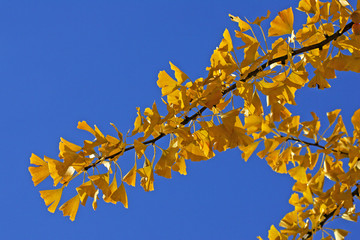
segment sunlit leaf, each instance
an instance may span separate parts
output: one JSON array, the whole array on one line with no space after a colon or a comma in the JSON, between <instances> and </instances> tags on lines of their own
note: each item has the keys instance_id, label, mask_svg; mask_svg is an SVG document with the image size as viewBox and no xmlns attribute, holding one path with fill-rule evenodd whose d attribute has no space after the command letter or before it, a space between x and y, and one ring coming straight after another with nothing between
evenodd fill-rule
<instances>
[{"instance_id":1,"label":"sunlit leaf","mask_svg":"<svg viewBox=\"0 0 360 240\"><path fill-rule=\"evenodd\" d=\"M103 174L88 176L88 177L98 188L102 190L105 195L109 190L109 172L108 172L104 174Z\"/></svg>"},{"instance_id":2,"label":"sunlit leaf","mask_svg":"<svg viewBox=\"0 0 360 240\"><path fill-rule=\"evenodd\" d=\"M293 26L294 18L292 8L288 8L278 13L278 15L270 24L271 26L268 33L269 36L278 36L287 34L291 34L293 30Z\"/></svg>"},{"instance_id":3,"label":"sunlit leaf","mask_svg":"<svg viewBox=\"0 0 360 240\"><path fill-rule=\"evenodd\" d=\"M256 150L257 147L260 142L254 142L246 146L239 146L239 148L243 151L242 156L242 158L245 160L243 161L247 161L255 150Z\"/></svg>"},{"instance_id":4,"label":"sunlit leaf","mask_svg":"<svg viewBox=\"0 0 360 240\"><path fill-rule=\"evenodd\" d=\"M48 209L48 211L54 213L60 201L62 194L63 188L59 188L59 189L50 190L46 190L40 191L40 194L41 196L44 200L46 206L50 205Z\"/></svg>"},{"instance_id":5,"label":"sunlit leaf","mask_svg":"<svg viewBox=\"0 0 360 240\"><path fill-rule=\"evenodd\" d=\"M50 175L48 167L48 163L41 159L41 158L34 154L32 154L30 158L30 164L38 165L35 167L29 167L28 169L32 177L32 180L34 184L34 186L36 186Z\"/></svg>"},{"instance_id":6,"label":"sunlit leaf","mask_svg":"<svg viewBox=\"0 0 360 240\"><path fill-rule=\"evenodd\" d=\"M310 13L315 14L316 10L316 0L300 0L298 6L297 10L303 11L307 13Z\"/></svg>"},{"instance_id":7,"label":"sunlit leaf","mask_svg":"<svg viewBox=\"0 0 360 240\"><path fill-rule=\"evenodd\" d=\"M154 181L153 166L153 162L151 162L147 159L145 155L145 159L143 167L144 168L141 168L137 169L137 173L139 173L141 177L141 178L140 182L145 191L153 191L154 189Z\"/></svg>"},{"instance_id":8,"label":"sunlit leaf","mask_svg":"<svg viewBox=\"0 0 360 240\"><path fill-rule=\"evenodd\" d=\"M173 92L177 87L178 86L176 81L172 78L164 71L160 71L158 75L157 85L161 88L162 96L163 96L167 95Z\"/></svg>"},{"instance_id":9,"label":"sunlit leaf","mask_svg":"<svg viewBox=\"0 0 360 240\"><path fill-rule=\"evenodd\" d=\"M123 183L121 183L121 184L111 196L112 199L117 202L119 201L123 204L125 208L128 208L128 202L127 195L125 189L125 187Z\"/></svg>"},{"instance_id":10,"label":"sunlit leaf","mask_svg":"<svg viewBox=\"0 0 360 240\"><path fill-rule=\"evenodd\" d=\"M323 89L332 87L330 85L323 75L319 74L318 74L314 76L310 81L308 85L308 86L312 88L317 87L319 89Z\"/></svg>"},{"instance_id":11,"label":"sunlit leaf","mask_svg":"<svg viewBox=\"0 0 360 240\"><path fill-rule=\"evenodd\" d=\"M274 225L273 224L268 232L268 236L269 240L283 240L288 239L276 229Z\"/></svg>"},{"instance_id":12,"label":"sunlit leaf","mask_svg":"<svg viewBox=\"0 0 360 240\"><path fill-rule=\"evenodd\" d=\"M155 166L155 173L159 175L160 176L167 178L171 178L171 170L172 166L175 162L178 156L177 155L178 150L179 152L179 148L175 147L169 147L169 148L165 150L164 149L160 158Z\"/></svg>"},{"instance_id":13,"label":"sunlit leaf","mask_svg":"<svg viewBox=\"0 0 360 240\"><path fill-rule=\"evenodd\" d=\"M296 210L291 212L287 213L280 222L279 225L281 227L285 228L287 233L294 234L294 235L298 233L296 232L300 230L298 226L298 218Z\"/></svg>"},{"instance_id":14,"label":"sunlit leaf","mask_svg":"<svg viewBox=\"0 0 360 240\"><path fill-rule=\"evenodd\" d=\"M78 187L76 189L80 198L81 203L84 207L85 206L88 196L94 198L96 191L96 189L92 181L88 181L82 184Z\"/></svg>"},{"instance_id":15,"label":"sunlit leaf","mask_svg":"<svg viewBox=\"0 0 360 240\"><path fill-rule=\"evenodd\" d=\"M269 18L271 12L268 10L267 9L267 14L264 18L264 16L258 17L252 22L249 23L253 24L260 25L262 21L263 21Z\"/></svg>"},{"instance_id":16,"label":"sunlit leaf","mask_svg":"<svg viewBox=\"0 0 360 240\"><path fill-rule=\"evenodd\" d=\"M183 175L187 175L185 159L182 157L178 157L175 162L173 166L172 165L172 170L178 172Z\"/></svg>"},{"instance_id":17,"label":"sunlit leaf","mask_svg":"<svg viewBox=\"0 0 360 240\"><path fill-rule=\"evenodd\" d=\"M172 70L175 72L175 78L177 79L178 83L178 84L182 84L185 80L189 79L189 77L177 67L173 64L170 62L169 61Z\"/></svg>"},{"instance_id":18,"label":"sunlit leaf","mask_svg":"<svg viewBox=\"0 0 360 240\"><path fill-rule=\"evenodd\" d=\"M116 124L110 123L110 125L112 125L118 134L118 137L121 142L123 141L123 135L118 129L115 125Z\"/></svg>"},{"instance_id":19,"label":"sunlit leaf","mask_svg":"<svg viewBox=\"0 0 360 240\"><path fill-rule=\"evenodd\" d=\"M70 142L65 140L66 139L60 138L61 139L61 143L62 143L64 147L64 151L69 150L75 152L77 152L81 150L82 148L82 147ZM61 148L60 151L62 150Z\"/></svg>"},{"instance_id":20,"label":"sunlit leaf","mask_svg":"<svg viewBox=\"0 0 360 240\"><path fill-rule=\"evenodd\" d=\"M75 196L63 204L59 209L59 210L63 211L63 215L65 216L69 216L71 221L74 221L77 213L80 202L80 197L77 195Z\"/></svg>"},{"instance_id":21,"label":"sunlit leaf","mask_svg":"<svg viewBox=\"0 0 360 240\"><path fill-rule=\"evenodd\" d=\"M306 168L305 168L301 166L298 166L293 168L289 170L288 171L289 175L301 183L307 183L307 181Z\"/></svg>"},{"instance_id":22,"label":"sunlit leaf","mask_svg":"<svg viewBox=\"0 0 360 240\"><path fill-rule=\"evenodd\" d=\"M137 109L137 116L134 123L134 128L132 132L132 136L140 132L142 132L141 130L142 122L142 118L141 114L140 109L139 107L135 108Z\"/></svg>"},{"instance_id":23,"label":"sunlit leaf","mask_svg":"<svg viewBox=\"0 0 360 240\"><path fill-rule=\"evenodd\" d=\"M105 193L107 194L103 194L103 199L104 201L109 203L110 202L114 204L116 204L117 201L113 198L113 195L115 191L116 191L118 187L117 183L116 174L114 174L112 183L109 186L109 188L107 192Z\"/></svg>"},{"instance_id":24,"label":"sunlit leaf","mask_svg":"<svg viewBox=\"0 0 360 240\"><path fill-rule=\"evenodd\" d=\"M138 158L140 159L143 155L144 154L147 147L148 146L144 144L136 139L134 141L134 147Z\"/></svg>"},{"instance_id":25,"label":"sunlit leaf","mask_svg":"<svg viewBox=\"0 0 360 240\"><path fill-rule=\"evenodd\" d=\"M351 119L351 121L354 127L354 129L358 134L359 137L360 135L360 109L356 110Z\"/></svg>"},{"instance_id":26,"label":"sunlit leaf","mask_svg":"<svg viewBox=\"0 0 360 240\"><path fill-rule=\"evenodd\" d=\"M242 20L238 17L232 16L234 15L229 14L229 18L230 17L232 21L237 22L241 32L244 32L252 28L251 27L249 24Z\"/></svg>"},{"instance_id":27,"label":"sunlit leaf","mask_svg":"<svg viewBox=\"0 0 360 240\"><path fill-rule=\"evenodd\" d=\"M135 160L135 163L133 167L123 178L123 182L126 182L127 184L135 187L136 181L137 165Z\"/></svg>"},{"instance_id":28,"label":"sunlit leaf","mask_svg":"<svg viewBox=\"0 0 360 240\"><path fill-rule=\"evenodd\" d=\"M311 189L311 191L318 195L322 193L323 191L324 182L325 174L323 170L321 169L310 179L309 183L308 183Z\"/></svg>"},{"instance_id":29,"label":"sunlit leaf","mask_svg":"<svg viewBox=\"0 0 360 240\"><path fill-rule=\"evenodd\" d=\"M87 121L82 121L80 122L79 120L77 128L80 129L84 130L89 132L95 136L96 134L94 130L85 122Z\"/></svg>"},{"instance_id":30,"label":"sunlit leaf","mask_svg":"<svg viewBox=\"0 0 360 240\"><path fill-rule=\"evenodd\" d=\"M54 186L55 186L60 182L64 175L67 170L68 166L67 167L64 163L48 157L44 155L44 159L48 164L50 176L53 178L54 182Z\"/></svg>"},{"instance_id":31,"label":"sunlit leaf","mask_svg":"<svg viewBox=\"0 0 360 240\"><path fill-rule=\"evenodd\" d=\"M96 210L97 208L97 200L99 199L98 196L99 192L100 192L98 188L95 192L94 197L92 204L93 209Z\"/></svg>"},{"instance_id":32,"label":"sunlit leaf","mask_svg":"<svg viewBox=\"0 0 360 240\"><path fill-rule=\"evenodd\" d=\"M329 122L330 127L335 121L337 117L341 110L342 109L337 109L331 112L328 112L327 115Z\"/></svg>"},{"instance_id":33,"label":"sunlit leaf","mask_svg":"<svg viewBox=\"0 0 360 240\"><path fill-rule=\"evenodd\" d=\"M226 28L223 34L223 38L224 37L221 43L220 42L219 50L222 51L230 52L234 50L233 47L233 45L231 37L229 32Z\"/></svg>"},{"instance_id":34,"label":"sunlit leaf","mask_svg":"<svg viewBox=\"0 0 360 240\"><path fill-rule=\"evenodd\" d=\"M334 231L335 239L338 240L344 240L346 236L347 236L349 232L345 230L341 229L335 229Z\"/></svg>"}]
</instances>

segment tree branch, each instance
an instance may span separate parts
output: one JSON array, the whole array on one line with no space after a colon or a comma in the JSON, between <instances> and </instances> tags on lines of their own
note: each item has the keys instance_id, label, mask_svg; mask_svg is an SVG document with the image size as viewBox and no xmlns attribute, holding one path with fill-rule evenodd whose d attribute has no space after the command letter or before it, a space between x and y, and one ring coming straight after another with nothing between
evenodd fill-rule
<instances>
[{"instance_id":1,"label":"tree branch","mask_svg":"<svg viewBox=\"0 0 360 240\"><path fill-rule=\"evenodd\" d=\"M325 147L317 143L313 143L301 140L297 138L291 137L290 137L286 140L289 140L303 143L303 144L317 147L322 149L326 149ZM319 223L320 229L322 229L326 222L333 217L338 208L338 207L335 209L328 214L324 214L324 219ZM301 240L306 240L310 238L315 232L317 232L316 228L312 228L314 229L308 231L302 238ZM356 188L353 192L352 190L352 197L359 196L359 188L357 185ZM341 152L339 153L348 155L349 154L341 151ZM337 151L336 151L332 149L332 151L339 152ZM280 135L282 136L280 137L286 137L284 136Z\"/></svg>"},{"instance_id":2,"label":"tree branch","mask_svg":"<svg viewBox=\"0 0 360 240\"><path fill-rule=\"evenodd\" d=\"M338 208L336 208L331 212L327 214L324 214L324 218L325 217L319 224L320 228L321 229L328 220L333 217L335 213ZM312 229L314 230L309 230L303 237L301 240L305 240L310 239L310 238L313 234L317 232L316 229ZM352 197L359 196L359 188L358 185L354 191L352 191Z\"/></svg>"},{"instance_id":3,"label":"tree branch","mask_svg":"<svg viewBox=\"0 0 360 240\"><path fill-rule=\"evenodd\" d=\"M330 36L329 36L324 40L316 44L305 47L295 50L291 54L291 56L295 56L302 53L315 49L319 48L320 49L331 41L335 40L349 30L353 26L353 22L348 23L343 30L339 30ZM282 62L286 61L288 59L288 55L283 55L285 56L278 57L268 61L253 71L248 74L245 78L238 80L244 82L257 75L257 74L265 69L273 63ZM121 154L130 150L134 149L134 146L131 146L110 156L105 157L104 159L100 159L93 163L88 166L84 167L85 172L92 167L94 167L102 161L104 160L113 158ZM192 120L194 120L204 112L208 108L204 106L195 113L189 117L186 116L184 120L181 123L181 125L185 125ZM155 143L158 140L164 137L166 134L160 132L160 135L150 140L142 142L146 145ZM236 89L236 83L235 83L229 87L222 92L223 96L228 93Z\"/></svg>"}]
</instances>

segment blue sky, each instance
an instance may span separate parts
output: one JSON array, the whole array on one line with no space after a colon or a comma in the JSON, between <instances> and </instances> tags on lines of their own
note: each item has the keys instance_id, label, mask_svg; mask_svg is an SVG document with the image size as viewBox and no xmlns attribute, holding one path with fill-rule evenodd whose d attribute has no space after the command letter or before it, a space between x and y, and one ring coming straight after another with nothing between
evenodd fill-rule
<instances>
[{"instance_id":1,"label":"blue sky","mask_svg":"<svg viewBox=\"0 0 360 240\"><path fill-rule=\"evenodd\" d=\"M125 209L120 205L98 203L98 209L94 212L89 204L85 207L80 206L76 220L72 222L59 211L49 213L38 191L52 188L49 180L34 188L28 169L30 153L57 158L60 137L79 144L90 136L76 128L78 121L86 120L90 125L96 124L104 134L115 134L109 123L114 123L124 133L133 127L137 106L143 109L161 101L161 90L156 86L157 75L160 70L168 70L170 60L193 79L206 76L205 68L210 65L209 60L213 50L221 40L223 31L228 28L232 35L236 26L228 17L229 13L252 20L259 16L264 16L269 8L272 20L279 11L291 6L296 9L296 1L275 0L271 1L254 0L245 2L232 0L210 1L4 1L0 3L0 77L2 85L0 92L2 138L0 139L2 168L0 179L2 186L0 201L0 236L4 239L177 239L254 239L259 235L265 239L271 223L277 226L282 217L293 208L288 203L293 182L289 176L274 173L264 160L254 157L245 163L241 158L240 151L236 150L220 153L214 158L205 162L189 162L187 166L188 176L175 175L171 180L159 177L155 179L155 192L145 193L139 185L135 188L127 187L129 209ZM359 74L338 73L338 78L330 81L332 88L324 90L308 89L299 92L294 113L303 115L305 120L310 119L310 112L314 111L327 124L326 112L341 108L345 122L350 130L350 118L355 110L360 107ZM360 235L359 225L352 223L341 223L341 227L353 232L349 239L355 239ZM125 167L133 165L133 152L127 152L121 160ZM298 21L295 14L295 25L299 27L303 23ZM241 45L240 40L233 40L235 45ZM67 199L75 194L69 191Z\"/></svg>"}]
</instances>

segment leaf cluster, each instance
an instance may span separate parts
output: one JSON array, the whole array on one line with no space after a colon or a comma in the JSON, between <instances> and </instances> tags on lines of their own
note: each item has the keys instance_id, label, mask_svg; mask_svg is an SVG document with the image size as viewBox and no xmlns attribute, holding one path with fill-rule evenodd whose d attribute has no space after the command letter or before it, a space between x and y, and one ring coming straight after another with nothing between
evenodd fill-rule
<instances>
[{"instance_id":1,"label":"leaf cluster","mask_svg":"<svg viewBox=\"0 0 360 240\"><path fill-rule=\"evenodd\" d=\"M160 115L156 102L144 111L138 108L133 130L125 136L113 125L117 136L104 135L95 125L93 129L84 121L78 123L78 128L90 132L95 140L85 140L82 147L61 138L59 146L59 161L46 156L42 159L33 153L29 162L34 165L29 168L35 187L50 175L55 186L62 185L57 189L39 191L49 211L54 212L60 202L63 190L76 178L82 176L84 181L76 188L76 195L58 208L73 221L80 204L85 206L88 198L92 198L92 208L96 209L99 196L106 202L116 203L121 202L127 209L128 203L125 185L136 186L138 176L141 186L146 191L154 191L154 174L170 179L174 171L186 176L186 162L212 159L216 153L235 148L240 149L246 162L255 151L276 173L287 174L296 181L289 202L294 208L280 222L278 231L273 224L269 231L268 239L311 239L315 232L321 231L325 239L334 239L324 225L335 218L356 221L359 215L355 208L355 200L359 197L358 184L360 177L360 147L360 109L356 111L351 119L354 131L350 134L344 125L339 109L327 113L328 119L327 130L320 132L321 123L317 115L312 112L312 120L306 121L291 113L288 106L296 105L295 94L305 87L325 89L330 87L329 80L336 78L336 71L347 71L360 72L360 36L349 32L359 15L346 0L333 0L329 2L310 0L300 0L297 9L307 15L306 23L298 30L293 29L294 17L292 8L284 9L272 20L267 35L261 26L270 17L270 13L253 21L230 15L231 20L239 26L234 36L244 44L235 48L231 35L226 28L219 46L213 51L207 77L192 79L170 62L174 77L162 70L158 75L157 84L161 90L167 113ZM123 176L120 160L123 154L131 150L136 151L133 167ZM348 234L345 230L333 229L335 239L342 239ZM158 145L158 139L166 138L169 144L165 149ZM147 150L151 144L153 148L151 157ZM127 143L126 137L135 138L131 143ZM275 41L269 42L270 37L277 37ZM255 34L259 29L261 33L260 37ZM330 187L324 187L327 180Z\"/></svg>"}]
</instances>

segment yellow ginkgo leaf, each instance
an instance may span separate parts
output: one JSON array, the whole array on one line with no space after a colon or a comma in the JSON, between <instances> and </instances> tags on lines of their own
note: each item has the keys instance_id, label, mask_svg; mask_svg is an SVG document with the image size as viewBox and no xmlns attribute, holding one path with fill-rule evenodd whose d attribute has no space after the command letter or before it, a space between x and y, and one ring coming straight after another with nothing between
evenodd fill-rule
<instances>
[{"instance_id":1,"label":"yellow ginkgo leaf","mask_svg":"<svg viewBox=\"0 0 360 240\"><path fill-rule=\"evenodd\" d=\"M87 131L93 134L94 135L95 135L95 131L85 122L87 121L82 121L80 122L79 120L77 128L83 130Z\"/></svg>"},{"instance_id":2,"label":"yellow ginkgo leaf","mask_svg":"<svg viewBox=\"0 0 360 240\"><path fill-rule=\"evenodd\" d=\"M260 142L254 142L246 146L239 146L240 150L242 150L243 151L242 155L242 159L243 157L244 161L247 161L255 150L256 150L257 147Z\"/></svg>"},{"instance_id":3,"label":"yellow ginkgo leaf","mask_svg":"<svg viewBox=\"0 0 360 240\"><path fill-rule=\"evenodd\" d=\"M286 214L281 221L280 220L279 226L287 229L290 229L297 226L297 215L296 211L294 211Z\"/></svg>"},{"instance_id":4,"label":"yellow ginkgo leaf","mask_svg":"<svg viewBox=\"0 0 360 240\"><path fill-rule=\"evenodd\" d=\"M95 175L91 176L89 176L89 178L98 188L102 190L103 194L107 195L107 194L109 190L109 172L108 172L104 174Z\"/></svg>"},{"instance_id":5,"label":"yellow ginkgo leaf","mask_svg":"<svg viewBox=\"0 0 360 240\"><path fill-rule=\"evenodd\" d=\"M308 13L315 14L316 10L316 0L300 0L298 6L298 8L297 9L304 12Z\"/></svg>"},{"instance_id":6,"label":"yellow ginkgo leaf","mask_svg":"<svg viewBox=\"0 0 360 240\"><path fill-rule=\"evenodd\" d=\"M117 189L111 196L112 199L116 202L120 201L124 206L126 208L128 208L128 201L127 196L124 185L122 182L121 184Z\"/></svg>"},{"instance_id":7,"label":"yellow ginkgo leaf","mask_svg":"<svg viewBox=\"0 0 360 240\"><path fill-rule=\"evenodd\" d=\"M316 75L312 78L308 84L308 87L313 88L316 86L317 86L317 88L322 90L326 88L330 88L331 87L330 85L323 75L319 74Z\"/></svg>"},{"instance_id":8,"label":"yellow ginkgo leaf","mask_svg":"<svg viewBox=\"0 0 360 240\"><path fill-rule=\"evenodd\" d=\"M79 195L77 195L75 196L63 204L59 209L59 210L63 211L63 215L65 216L69 216L71 221L74 221L77 213L80 202L80 198Z\"/></svg>"},{"instance_id":9,"label":"yellow ginkgo leaf","mask_svg":"<svg viewBox=\"0 0 360 240\"><path fill-rule=\"evenodd\" d=\"M289 117L283 120L283 122L279 124L278 130L281 132L297 136L300 134L298 131L299 126L300 122L300 116L292 116L294 117Z\"/></svg>"},{"instance_id":10,"label":"yellow ginkgo leaf","mask_svg":"<svg viewBox=\"0 0 360 240\"><path fill-rule=\"evenodd\" d=\"M177 153L179 149L180 148L174 147L169 147L169 148L165 150L164 149L160 158L155 166L155 173L166 178L171 178L171 168L177 158Z\"/></svg>"},{"instance_id":11,"label":"yellow ginkgo leaf","mask_svg":"<svg viewBox=\"0 0 360 240\"><path fill-rule=\"evenodd\" d=\"M49 174L48 164L47 162L41 159L41 158L34 154L32 154L30 158L30 163L38 166L36 167L29 167L28 169L32 177L32 180L35 186L36 186L41 182L48 177L50 173Z\"/></svg>"},{"instance_id":12,"label":"yellow ginkgo leaf","mask_svg":"<svg viewBox=\"0 0 360 240\"><path fill-rule=\"evenodd\" d=\"M291 116L291 112L285 107L281 104L277 102L273 102L275 103L271 103L271 110L272 116L274 121L281 121L281 117L283 119L285 119Z\"/></svg>"},{"instance_id":13,"label":"yellow ginkgo leaf","mask_svg":"<svg viewBox=\"0 0 360 240\"><path fill-rule=\"evenodd\" d=\"M127 184L135 187L136 181L137 165L135 160L135 163L132 169L123 177L123 181L127 183Z\"/></svg>"},{"instance_id":14,"label":"yellow ginkgo leaf","mask_svg":"<svg viewBox=\"0 0 360 240\"><path fill-rule=\"evenodd\" d=\"M103 194L103 200L108 203L110 202L114 204L116 204L117 201L113 199L112 194L116 191L118 187L117 186L116 174L114 174L113 180L109 187L109 189L107 193L105 194L107 195Z\"/></svg>"},{"instance_id":15,"label":"yellow ginkgo leaf","mask_svg":"<svg viewBox=\"0 0 360 240\"><path fill-rule=\"evenodd\" d=\"M158 78L157 85L161 88L162 96L165 96L173 92L177 87L178 86L176 81L172 78L164 71L160 71L158 75Z\"/></svg>"},{"instance_id":16,"label":"yellow ginkgo leaf","mask_svg":"<svg viewBox=\"0 0 360 240\"><path fill-rule=\"evenodd\" d=\"M48 162L50 176L52 177L54 182L54 186L55 186L60 182L64 175L68 167L62 162L48 157L44 155L44 159L47 163Z\"/></svg>"},{"instance_id":17,"label":"yellow ginkgo leaf","mask_svg":"<svg viewBox=\"0 0 360 240\"><path fill-rule=\"evenodd\" d=\"M246 44L240 47L237 48L240 49L244 48L246 49L253 45L253 44L258 43L257 39L256 39L249 35L241 32L236 32L236 37L241 38L241 40Z\"/></svg>"},{"instance_id":18,"label":"yellow ginkgo leaf","mask_svg":"<svg viewBox=\"0 0 360 240\"><path fill-rule=\"evenodd\" d=\"M78 187L76 189L80 198L81 202L82 205L85 206L88 196L92 197L94 198L96 191L96 189L94 185L91 181L88 181L82 184Z\"/></svg>"},{"instance_id":19,"label":"yellow ginkgo leaf","mask_svg":"<svg viewBox=\"0 0 360 240\"><path fill-rule=\"evenodd\" d=\"M94 198L92 204L93 209L96 210L97 208L97 203L99 191L99 189L97 189L95 193Z\"/></svg>"},{"instance_id":20,"label":"yellow ginkgo leaf","mask_svg":"<svg viewBox=\"0 0 360 240\"><path fill-rule=\"evenodd\" d=\"M269 18L271 12L270 12L268 9L267 14L264 18L264 16L258 17L252 22L249 23L254 24L255 24L260 26L261 22Z\"/></svg>"},{"instance_id":21,"label":"yellow ginkgo leaf","mask_svg":"<svg viewBox=\"0 0 360 240\"><path fill-rule=\"evenodd\" d=\"M137 158L140 159L143 155L147 147L148 146L144 144L136 139L134 141L134 148L137 155Z\"/></svg>"},{"instance_id":22,"label":"yellow ginkgo leaf","mask_svg":"<svg viewBox=\"0 0 360 240\"><path fill-rule=\"evenodd\" d=\"M123 135L118 129L115 125L116 124L110 123L110 125L112 125L118 134L118 137L121 142L123 141Z\"/></svg>"},{"instance_id":23,"label":"yellow ginkgo leaf","mask_svg":"<svg viewBox=\"0 0 360 240\"><path fill-rule=\"evenodd\" d=\"M323 170L321 168L310 180L308 184L312 192L316 194L320 195L323 190L325 174Z\"/></svg>"},{"instance_id":24,"label":"yellow ginkgo leaf","mask_svg":"<svg viewBox=\"0 0 360 240\"><path fill-rule=\"evenodd\" d=\"M70 167L68 163L64 163L60 161L55 160L45 156L44 159L48 164L49 172L54 181L54 186L56 186L59 182L66 185L71 178L75 171L75 168L71 166Z\"/></svg>"},{"instance_id":25,"label":"yellow ginkgo leaf","mask_svg":"<svg viewBox=\"0 0 360 240\"><path fill-rule=\"evenodd\" d=\"M345 230L341 229L335 229L334 231L335 239L338 240L344 240L346 236L347 236L349 232Z\"/></svg>"},{"instance_id":26,"label":"yellow ginkgo leaf","mask_svg":"<svg viewBox=\"0 0 360 240\"><path fill-rule=\"evenodd\" d=\"M41 159L41 158L34 154L32 154L30 158L30 164L32 164L40 166L47 165L47 162Z\"/></svg>"},{"instance_id":27,"label":"yellow ginkgo leaf","mask_svg":"<svg viewBox=\"0 0 360 240\"><path fill-rule=\"evenodd\" d=\"M253 116L246 117L245 120L245 124L244 128L247 130L248 134L251 134L260 130L261 128L262 123L263 119L261 116L251 115Z\"/></svg>"},{"instance_id":28,"label":"yellow ginkgo leaf","mask_svg":"<svg viewBox=\"0 0 360 240\"><path fill-rule=\"evenodd\" d=\"M360 134L360 109L358 109L353 115L351 119L351 121L354 127L354 130Z\"/></svg>"},{"instance_id":29,"label":"yellow ginkgo leaf","mask_svg":"<svg viewBox=\"0 0 360 240\"><path fill-rule=\"evenodd\" d=\"M279 36L287 34L291 34L293 30L293 26L294 18L292 8L288 8L278 13L278 15L270 24L271 26L268 32L269 37L270 36Z\"/></svg>"},{"instance_id":30,"label":"yellow ginkgo leaf","mask_svg":"<svg viewBox=\"0 0 360 240\"><path fill-rule=\"evenodd\" d=\"M59 153L59 157L62 159L64 159L64 161L71 164L73 162L78 158L78 156L77 152L81 150L83 148L75 144L69 142L62 138L61 137L61 141L59 143L59 148L60 152Z\"/></svg>"},{"instance_id":31,"label":"yellow ginkgo leaf","mask_svg":"<svg viewBox=\"0 0 360 240\"><path fill-rule=\"evenodd\" d=\"M244 58L242 62L241 63L241 68L242 68L246 67L250 65L260 56L258 52L258 49L260 45L258 42L257 42L246 48L244 50Z\"/></svg>"},{"instance_id":32,"label":"yellow ginkgo leaf","mask_svg":"<svg viewBox=\"0 0 360 240\"><path fill-rule=\"evenodd\" d=\"M177 67L173 64L174 63L169 62L172 70L175 72L175 77L177 80L178 84L182 84L185 80L189 79L189 77Z\"/></svg>"},{"instance_id":33,"label":"yellow ginkgo leaf","mask_svg":"<svg viewBox=\"0 0 360 240\"><path fill-rule=\"evenodd\" d=\"M289 170L288 171L289 175L293 178L301 183L307 183L306 167L298 166L293 168Z\"/></svg>"},{"instance_id":34,"label":"yellow ginkgo leaf","mask_svg":"<svg viewBox=\"0 0 360 240\"><path fill-rule=\"evenodd\" d=\"M285 163L284 159L279 158L280 154L280 150L276 150L272 152L271 152L267 155L266 160L271 168L276 172L279 173L287 173L286 163ZM258 154L259 156L259 153Z\"/></svg>"},{"instance_id":35,"label":"yellow ginkgo leaf","mask_svg":"<svg viewBox=\"0 0 360 240\"><path fill-rule=\"evenodd\" d=\"M276 229L274 225L273 224L268 232L268 239L271 240L283 240L288 239Z\"/></svg>"},{"instance_id":36,"label":"yellow ginkgo leaf","mask_svg":"<svg viewBox=\"0 0 360 240\"><path fill-rule=\"evenodd\" d=\"M60 138L61 140L60 144L64 146L63 147L64 151L70 151L77 152L81 150L83 148L79 146L66 140L62 138ZM61 149L60 150L61 152Z\"/></svg>"},{"instance_id":37,"label":"yellow ginkgo leaf","mask_svg":"<svg viewBox=\"0 0 360 240\"><path fill-rule=\"evenodd\" d=\"M62 194L63 188L59 188L59 189L50 190L46 190L40 191L40 194L43 199L44 199L45 203L46 206L50 205L48 209L49 212L54 213L60 201Z\"/></svg>"},{"instance_id":38,"label":"yellow ginkgo leaf","mask_svg":"<svg viewBox=\"0 0 360 240\"><path fill-rule=\"evenodd\" d=\"M238 17L232 16L234 15L229 14L229 18L230 17L232 21L237 22L241 32L244 32L252 28L251 27L249 24L242 20Z\"/></svg>"},{"instance_id":39,"label":"yellow ginkgo leaf","mask_svg":"<svg viewBox=\"0 0 360 240\"><path fill-rule=\"evenodd\" d=\"M327 115L329 122L330 127L335 121L341 110L342 109L337 109L331 112L327 112Z\"/></svg>"},{"instance_id":40,"label":"yellow ginkgo leaf","mask_svg":"<svg viewBox=\"0 0 360 240\"><path fill-rule=\"evenodd\" d=\"M98 143L98 145L106 142L105 136L102 133L97 127L95 124L94 129L91 128L86 122L87 121L81 121L83 122L78 122L78 124L77 128L83 130L87 131L94 135L96 139L96 143Z\"/></svg>"},{"instance_id":41,"label":"yellow ginkgo leaf","mask_svg":"<svg viewBox=\"0 0 360 240\"><path fill-rule=\"evenodd\" d=\"M346 0L339 0L339 3L343 6L341 7L346 7L350 5L348 1Z\"/></svg>"},{"instance_id":42,"label":"yellow ginkgo leaf","mask_svg":"<svg viewBox=\"0 0 360 240\"><path fill-rule=\"evenodd\" d=\"M178 172L183 175L187 175L185 159L182 157L178 157L176 161L172 167L172 170Z\"/></svg>"},{"instance_id":43,"label":"yellow ginkgo leaf","mask_svg":"<svg viewBox=\"0 0 360 240\"><path fill-rule=\"evenodd\" d=\"M154 183L153 166L153 160L151 163L149 159L148 160L144 154L145 158L143 168L137 169L137 173L139 173L141 177L141 181L140 179L141 185L145 191L152 191L154 190L154 186L153 181Z\"/></svg>"},{"instance_id":44,"label":"yellow ginkgo leaf","mask_svg":"<svg viewBox=\"0 0 360 240\"><path fill-rule=\"evenodd\" d=\"M135 108L137 109L137 116L134 123L134 128L132 132L132 133L131 137L132 136L138 133L143 132L143 120L142 122L143 116L141 114L140 109L139 107Z\"/></svg>"},{"instance_id":45,"label":"yellow ginkgo leaf","mask_svg":"<svg viewBox=\"0 0 360 240\"><path fill-rule=\"evenodd\" d=\"M229 32L226 28L223 34L223 38L224 37L221 43L220 42L219 50L221 51L230 52L234 50L233 47L232 40Z\"/></svg>"},{"instance_id":46,"label":"yellow ginkgo leaf","mask_svg":"<svg viewBox=\"0 0 360 240\"><path fill-rule=\"evenodd\" d=\"M292 71L288 77L285 81L287 81L287 80L293 85L297 88L301 88L302 87L309 81L307 77L308 77L308 73L304 71Z\"/></svg>"},{"instance_id":47,"label":"yellow ginkgo leaf","mask_svg":"<svg viewBox=\"0 0 360 240\"><path fill-rule=\"evenodd\" d=\"M193 161L200 161L209 159L210 158L206 156L204 152L200 147L199 145L194 142L187 145L183 148L179 154L185 158L186 159L190 159Z\"/></svg>"}]
</instances>

